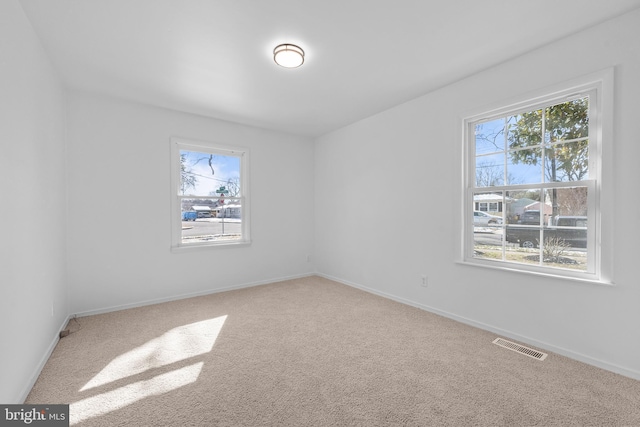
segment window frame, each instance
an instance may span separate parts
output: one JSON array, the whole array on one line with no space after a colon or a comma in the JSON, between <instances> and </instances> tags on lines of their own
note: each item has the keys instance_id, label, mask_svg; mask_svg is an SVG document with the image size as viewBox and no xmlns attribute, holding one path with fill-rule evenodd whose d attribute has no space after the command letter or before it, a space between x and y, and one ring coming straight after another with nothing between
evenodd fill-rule
<instances>
[{"instance_id":1,"label":"window frame","mask_svg":"<svg viewBox=\"0 0 640 427\"><path fill-rule=\"evenodd\" d=\"M613 69L609 69L519 97L508 102L504 102L493 108L489 107L462 116L462 198L461 231L458 263L517 272L612 285L612 222L603 220L603 211L607 211L604 217L612 213L612 201L611 171L613 104ZM588 187L588 234L587 271L576 271L540 265L532 265L504 260L493 260L474 257L474 238L473 211L476 206L473 199L474 193L496 190L506 191L527 188L541 188L546 189L576 186L577 182ZM572 100L589 94L589 176L587 180L555 183L508 185L489 187L476 187L476 173L475 128L476 124ZM506 228L505 212L503 208L503 232ZM603 227L608 234L603 235ZM506 243L503 238L503 248Z\"/></svg>"},{"instance_id":2,"label":"window frame","mask_svg":"<svg viewBox=\"0 0 640 427\"><path fill-rule=\"evenodd\" d=\"M176 252L225 247L243 246L251 244L250 228L250 205L251 200L250 193L249 170L250 149L243 147L233 146L210 142L177 137L170 137L170 157L171 161L170 174L170 195L171 251ZM192 196L180 194L181 178L180 150L185 150L213 154L238 157L240 161L240 196L235 198L240 199L241 208L241 239L199 242L185 244L182 240L182 198L214 198L218 196Z\"/></svg>"}]
</instances>

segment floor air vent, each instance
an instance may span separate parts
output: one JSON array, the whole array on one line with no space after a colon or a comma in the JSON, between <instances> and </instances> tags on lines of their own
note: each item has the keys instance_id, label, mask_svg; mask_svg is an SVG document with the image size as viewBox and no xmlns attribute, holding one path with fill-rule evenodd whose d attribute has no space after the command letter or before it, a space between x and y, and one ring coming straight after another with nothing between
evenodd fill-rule
<instances>
[{"instance_id":1,"label":"floor air vent","mask_svg":"<svg viewBox=\"0 0 640 427\"><path fill-rule=\"evenodd\" d=\"M547 354L531 348L526 347L516 343L508 341L504 339L500 338L496 338L493 343L502 347L525 355L532 358L543 361L547 356Z\"/></svg>"}]
</instances>

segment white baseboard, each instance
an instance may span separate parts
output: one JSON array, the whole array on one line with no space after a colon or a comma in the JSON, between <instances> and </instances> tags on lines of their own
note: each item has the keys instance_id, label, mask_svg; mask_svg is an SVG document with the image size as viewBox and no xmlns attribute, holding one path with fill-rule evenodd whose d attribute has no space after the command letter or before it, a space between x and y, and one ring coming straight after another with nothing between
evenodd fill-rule
<instances>
[{"instance_id":1,"label":"white baseboard","mask_svg":"<svg viewBox=\"0 0 640 427\"><path fill-rule=\"evenodd\" d=\"M640 380L640 371L627 368L591 357L565 348L560 347L528 337L500 328L451 313L397 296L376 290L363 285L321 273L316 273L318 276L380 296L385 298L411 306L469 325L477 328L495 333L508 338L558 354L602 369L635 379Z\"/></svg>"},{"instance_id":2,"label":"white baseboard","mask_svg":"<svg viewBox=\"0 0 640 427\"><path fill-rule=\"evenodd\" d=\"M74 313L78 317L83 317L128 309L178 300L207 295L234 290L262 285L317 275L312 272L303 274L269 279L246 283L215 289L211 289L203 291L185 294L180 294L168 297L161 298L114 306Z\"/></svg>"},{"instance_id":3,"label":"white baseboard","mask_svg":"<svg viewBox=\"0 0 640 427\"><path fill-rule=\"evenodd\" d=\"M41 358L32 375L28 383L22 389L17 397L16 402L24 403L29 393L35 384L41 372L56 346L59 340L60 332L65 329L65 327L71 319L72 315L69 315L63 322L58 329L53 339L47 348L45 352Z\"/></svg>"}]
</instances>

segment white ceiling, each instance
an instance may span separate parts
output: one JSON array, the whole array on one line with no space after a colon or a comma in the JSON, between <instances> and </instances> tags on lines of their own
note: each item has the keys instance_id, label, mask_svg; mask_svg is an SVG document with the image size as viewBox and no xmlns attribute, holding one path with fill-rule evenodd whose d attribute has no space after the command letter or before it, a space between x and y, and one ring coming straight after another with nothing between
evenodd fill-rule
<instances>
[{"instance_id":1,"label":"white ceiling","mask_svg":"<svg viewBox=\"0 0 640 427\"><path fill-rule=\"evenodd\" d=\"M25 12L67 87L101 93L145 103L265 128L311 136L318 136L379 112L575 32L639 7L639 0L325 0L20 0ZM306 63L298 69L283 69L272 61L272 51L275 45L286 42L300 45L306 52Z\"/></svg>"}]
</instances>

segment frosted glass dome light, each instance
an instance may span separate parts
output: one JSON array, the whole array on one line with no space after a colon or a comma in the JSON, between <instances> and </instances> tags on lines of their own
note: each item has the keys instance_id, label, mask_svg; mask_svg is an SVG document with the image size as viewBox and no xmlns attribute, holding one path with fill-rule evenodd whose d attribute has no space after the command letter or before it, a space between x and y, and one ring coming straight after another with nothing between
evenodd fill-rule
<instances>
[{"instance_id":1,"label":"frosted glass dome light","mask_svg":"<svg viewBox=\"0 0 640 427\"><path fill-rule=\"evenodd\" d=\"M282 44L277 46L274 50L274 61L279 65L286 68L296 68L300 66L304 63L304 51L299 47L295 45L289 44Z\"/></svg>"}]
</instances>

